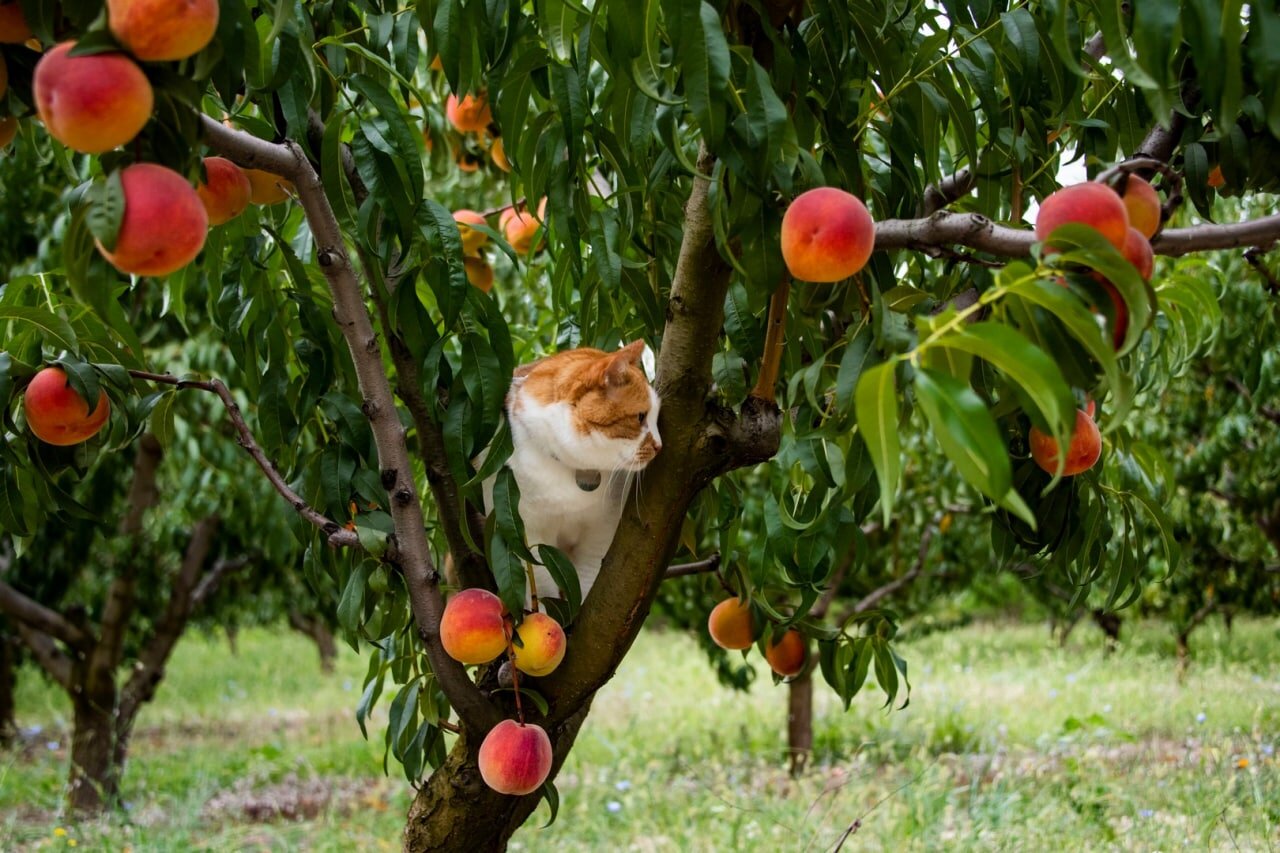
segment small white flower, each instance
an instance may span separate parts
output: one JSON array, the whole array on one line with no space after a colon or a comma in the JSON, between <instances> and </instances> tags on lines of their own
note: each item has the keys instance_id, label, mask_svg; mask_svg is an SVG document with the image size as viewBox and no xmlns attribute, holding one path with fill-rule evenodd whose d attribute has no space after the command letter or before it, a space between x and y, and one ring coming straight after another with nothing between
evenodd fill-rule
<instances>
[{"instance_id":1,"label":"small white flower","mask_svg":"<svg viewBox=\"0 0 1280 853\"><path fill-rule=\"evenodd\" d=\"M1196 722L1202 724L1206 721L1207 717L1204 712L1201 712L1196 715Z\"/></svg>"},{"instance_id":2,"label":"small white flower","mask_svg":"<svg viewBox=\"0 0 1280 853\"><path fill-rule=\"evenodd\" d=\"M609 813L616 813L620 812L622 808L622 803L612 800L607 802L606 809Z\"/></svg>"},{"instance_id":3,"label":"small white flower","mask_svg":"<svg viewBox=\"0 0 1280 853\"><path fill-rule=\"evenodd\" d=\"M616 790L625 792L631 788L631 782L626 780L620 780L615 785Z\"/></svg>"}]
</instances>

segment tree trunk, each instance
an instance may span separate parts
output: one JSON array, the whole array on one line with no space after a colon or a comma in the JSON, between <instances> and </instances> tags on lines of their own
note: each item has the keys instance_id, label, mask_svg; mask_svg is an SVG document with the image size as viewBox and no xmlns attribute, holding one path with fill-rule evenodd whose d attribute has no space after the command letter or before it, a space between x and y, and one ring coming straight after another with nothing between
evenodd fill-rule
<instances>
[{"instance_id":1,"label":"tree trunk","mask_svg":"<svg viewBox=\"0 0 1280 853\"><path fill-rule=\"evenodd\" d=\"M308 637L315 643L320 659L321 671L326 674L331 674L334 670L337 653L337 646L334 636L322 619L316 615L310 614L304 615L296 610L290 610L288 614L288 623L290 628Z\"/></svg>"},{"instance_id":2,"label":"tree trunk","mask_svg":"<svg viewBox=\"0 0 1280 853\"><path fill-rule=\"evenodd\" d=\"M408 853L427 851L447 853L487 853L506 850L510 838L535 810L541 798L540 792L522 796L503 795L492 790L484 783L477 765L478 742L473 749L465 733L458 738L444 762L420 788L410 808L403 838L403 849ZM548 781L554 780L570 750L589 709L589 702L557 729L548 733L553 743L553 765Z\"/></svg>"},{"instance_id":3,"label":"tree trunk","mask_svg":"<svg viewBox=\"0 0 1280 853\"><path fill-rule=\"evenodd\" d=\"M1176 671L1178 680L1180 683L1185 680L1190 663L1189 634L1191 629L1187 629L1179 632L1176 637L1177 667Z\"/></svg>"},{"instance_id":4,"label":"tree trunk","mask_svg":"<svg viewBox=\"0 0 1280 853\"><path fill-rule=\"evenodd\" d=\"M788 685L788 715L787 726L790 773L792 777L798 777L804 772L812 753L813 737L813 666L811 662Z\"/></svg>"},{"instance_id":5,"label":"tree trunk","mask_svg":"<svg viewBox=\"0 0 1280 853\"><path fill-rule=\"evenodd\" d=\"M73 811L91 814L117 802L119 790L119 767L116 762L114 695L92 697L82 694L73 698L74 712L74 729L72 739L70 782L68 796L69 805Z\"/></svg>"},{"instance_id":6,"label":"tree trunk","mask_svg":"<svg viewBox=\"0 0 1280 853\"><path fill-rule=\"evenodd\" d=\"M1107 639L1105 647L1107 656L1112 654L1118 647L1123 618L1116 613L1104 611L1100 609L1094 609L1091 614L1094 622L1104 633Z\"/></svg>"},{"instance_id":7,"label":"tree trunk","mask_svg":"<svg viewBox=\"0 0 1280 853\"><path fill-rule=\"evenodd\" d=\"M16 657L16 647L7 635L0 634L0 748L7 747L12 743L17 732L15 713L15 695L17 674Z\"/></svg>"}]
</instances>

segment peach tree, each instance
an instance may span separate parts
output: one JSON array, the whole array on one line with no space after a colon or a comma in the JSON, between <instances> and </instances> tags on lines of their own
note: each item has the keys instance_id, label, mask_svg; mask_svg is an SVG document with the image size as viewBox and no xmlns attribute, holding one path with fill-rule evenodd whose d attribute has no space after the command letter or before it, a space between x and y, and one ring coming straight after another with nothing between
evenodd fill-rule
<instances>
[{"instance_id":1,"label":"peach tree","mask_svg":"<svg viewBox=\"0 0 1280 853\"><path fill-rule=\"evenodd\" d=\"M137 43L167 6L142 0L0 3L8 131L62 176L51 246L0 293L5 434L0 500L7 524L55 511L75 465L43 466L22 395L41 366L58 360L83 404L103 385L114 404L108 432L71 453L106 451L163 418L175 395L212 393L225 407L239 443L298 518L309 574L333 585L338 622L372 651L360 725L375 702L387 701L386 746L418 788L403 837L407 849L501 849L544 797L556 811L555 776L601 688L627 653L673 561L705 566L714 547L726 585L749 606L752 640L795 626L816 642L824 678L846 702L873 677L892 702L906 691L907 664L893 651L894 613L874 607L835 627L806 618L864 524L897 524L906 459L946 460L937 494L959 493L985 523L996 560L1029 559L1077 589L1100 583L1116 605L1133 599L1151 558L1176 565L1180 548L1161 502L1161 452L1132 438L1133 418L1160 418L1159 389L1214 337L1221 284L1213 268L1178 260L1200 250L1270 246L1280 234L1280 215L1221 224L1195 217L1182 202L1273 187L1280 122L1280 22L1273 4L907 3L670 0L623 3L350 0L282 5L240 0L190 6L208 41L182 56ZM599 582L582 602L559 554L526 546L506 457L503 400L514 366L553 349L639 340L653 346L664 448L630 497ZM514 689L490 666L471 671L445 653L439 631L447 593L458 588L491 589L519 615L530 560L558 576L569 653L552 674ZM839 282L791 282L779 244L789 201L815 187L835 187L861 198L876 223L868 265ZM1027 208L1052 194L1067 163L1123 194L1148 178L1156 184L1155 277L1089 224L1105 219L1085 211L1051 235L1031 231ZM549 733L551 777L537 792L513 797L485 787L476 760L487 732L519 713ZM222 340L230 362L220 376L182 374L139 336L136 304ZM1079 410L1091 408L1101 428L1100 462L1072 478L1032 462L1031 430L1066 448ZM498 476L498 511L486 516L479 484ZM238 165L247 181L206 160L214 156ZM480 212L460 231L455 212Z\"/></svg>"}]
</instances>

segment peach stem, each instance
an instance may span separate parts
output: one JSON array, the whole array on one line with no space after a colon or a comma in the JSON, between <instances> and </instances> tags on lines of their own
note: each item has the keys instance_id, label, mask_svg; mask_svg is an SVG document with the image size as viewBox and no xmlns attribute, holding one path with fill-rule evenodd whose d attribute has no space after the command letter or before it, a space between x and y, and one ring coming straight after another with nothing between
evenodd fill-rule
<instances>
[{"instance_id":1,"label":"peach stem","mask_svg":"<svg viewBox=\"0 0 1280 853\"><path fill-rule=\"evenodd\" d=\"M539 599L534 572L531 563L525 561L525 568L530 590L530 595L532 607L532 612L536 613L539 612Z\"/></svg>"},{"instance_id":2,"label":"peach stem","mask_svg":"<svg viewBox=\"0 0 1280 853\"><path fill-rule=\"evenodd\" d=\"M519 684L518 669L515 664L514 649L514 640L509 640L508 648L509 658L511 665L512 686L515 692L515 701L518 720L522 727L525 723L525 719L523 714Z\"/></svg>"},{"instance_id":3,"label":"peach stem","mask_svg":"<svg viewBox=\"0 0 1280 853\"><path fill-rule=\"evenodd\" d=\"M789 276L785 276L771 297L767 321L767 326L760 374L757 382L750 396L772 403L776 401L775 388L778 376L784 340L786 317L786 310L791 281Z\"/></svg>"}]
</instances>

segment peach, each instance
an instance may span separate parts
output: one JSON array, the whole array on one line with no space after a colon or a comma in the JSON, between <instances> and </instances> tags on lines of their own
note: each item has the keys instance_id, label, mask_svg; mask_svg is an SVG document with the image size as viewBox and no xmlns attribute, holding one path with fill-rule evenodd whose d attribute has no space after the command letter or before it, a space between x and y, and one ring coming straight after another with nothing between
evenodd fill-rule
<instances>
[{"instance_id":1,"label":"peach","mask_svg":"<svg viewBox=\"0 0 1280 853\"><path fill-rule=\"evenodd\" d=\"M1113 347L1118 351L1121 347L1127 334L1128 320L1128 312L1127 305L1119 291L1109 280L1099 278L1113 303L1115 318L1112 328Z\"/></svg>"},{"instance_id":2,"label":"peach","mask_svg":"<svg viewBox=\"0 0 1280 853\"><path fill-rule=\"evenodd\" d=\"M449 122L460 132L473 132L485 130L492 121L492 117L486 93L482 92L474 95L468 95L460 99L451 93L446 100L445 114Z\"/></svg>"},{"instance_id":3,"label":"peach","mask_svg":"<svg viewBox=\"0 0 1280 853\"><path fill-rule=\"evenodd\" d=\"M1123 250L1129 224L1128 214L1124 203L1116 192L1104 184L1093 182L1086 182L1060 189L1043 200L1040 205L1035 225L1036 240L1045 241L1059 226L1069 223L1080 223L1091 227L1098 232L1119 250Z\"/></svg>"},{"instance_id":4,"label":"peach","mask_svg":"<svg viewBox=\"0 0 1280 853\"><path fill-rule=\"evenodd\" d=\"M527 254L533 248L536 235L542 223L529 212L523 209L507 208L500 216L499 224L507 241L517 253L522 255ZM545 210L545 198L539 210Z\"/></svg>"},{"instance_id":5,"label":"peach","mask_svg":"<svg viewBox=\"0 0 1280 853\"><path fill-rule=\"evenodd\" d=\"M1220 165L1215 165L1208 174L1206 182L1209 187L1214 188L1219 188L1225 185L1225 178Z\"/></svg>"},{"instance_id":6,"label":"peach","mask_svg":"<svg viewBox=\"0 0 1280 853\"><path fill-rule=\"evenodd\" d=\"M1150 240L1160 228L1162 213L1159 195L1149 182L1137 175L1130 175L1125 186L1122 199L1129 217L1130 226L1137 229L1142 236Z\"/></svg>"},{"instance_id":7,"label":"peach","mask_svg":"<svg viewBox=\"0 0 1280 853\"><path fill-rule=\"evenodd\" d=\"M1067 451L1063 476L1073 476L1087 470L1096 464L1101 454L1101 437L1098 428L1091 417L1084 410L1077 410L1076 420ZM1029 443L1032 457L1038 466L1050 474L1056 474L1059 458L1059 446L1053 437L1032 426L1029 435Z\"/></svg>"},{"instance_id":8,"label":"peach","mask_svg":"<svg viewBox=\"0 0 1280 853\"><path fill-rule=\"evenodd\" d=\"M26 20L20 4L16 0L12 2L6 2L0 3L0 43L9 44L21 44L32 38L33 34Z\"/></svg>"},{"instance_id":9,"label":"peach","mask_svg":"<svg viewBox=\"0 0 1280 853\"><path fill-rule=\"evenodd\" d=\"M481 231L468 227L468 225L487 225L485 218L477 212L467 209L461 209L453 212L453 217L458 224L460 234L465 255L475 255L484 244L488 242L488 235Z\"/></svg>"},{"instance_id":10,"label":"peach","mask_svg":"<svg viewBox=\"0 0 1280 853\"><path fill-rule=\"evenodd\" d=\"M793 629L789 629L779 638L775 638L766 643L765 657L772 670L781 677L791 677L799 674L804 668L807 655L807 644L803 634Z\"/></svg>"},{"instance_id":11,"label":"peach","mask_svg":"<svg viewBox=\"0 0 1280 853\"><path fill-rule=\"evenodd\" d=\"M207 180L196 187L197 194L205 208L211 226L224 224L242 213L251 202L252 186L248 178L241 169L229 160L221 157L206 157L203 161Z\"/></svg>"},{"instance_id":12,"label":"peach","mask_svg":"<svg viewBox=\"0 0 1280 853\"><path fill-rule=\"evenodd\" d=\"M154 104L154 95L150 83L136 63L123 53L107 53L75 57L67 56L75 45L69 41L58 45L41 57L34 71L33 93L39 115L51 135L68 147L83 153L98 154L128 143L140 132L150 118Z\"/></svg>"},{"instance_id":13,"label":"peach","mask_svg":"<svg viewBox=\"0 0 1280 853\"><path fill-rule=\"evenodd\" d=\"M801 194L788 207L782 219L780 243L783 258L790 273L796 279L814 282L836 282L855 274L864 267L874 246L875 228L873 220L862 201L848 192L832 187L819 187Z\"/></svg>"},{"instance_id":14,"label":"peach","mask_svg":"<svg viewBox=\"0 0 1280 853\"><path fill-rule=\"evenodd\" d=\"M58 367L47 367L37 373L24 391L24 412L31 431L37 438L48 444L59 446L75 445L89 439L103 427L109 418L110 405L105 392L100 392L96 406L91 413L84 398L71 387L64 371Z\"/></svg>"},{"instance_id":15,"label":"peach","mask_svg":"<svg viewBox=\"0 0 1280 853\"><path fill-rule=\"evenodd\" d=\"M124 212L114 247L111 251L98 242L98 249L109 262L122 272L150 276L165 276L183 267L195 258L203 247L208 231L208 216L197 192L183 176L165 167L151 163L138 163L127 167L121 173L125 202Z\"/></svg>"},{"instance_id":16,"label":"peach","mask_svg":"<svg viewBox=\"0 0 1280 853\"><path fill-rule=\"evenodd\" d=\"M562 627L551 616L539 612L528 615L515 631L522 644L513 642L514 665L522 672L535 677L545 676L553 672L563 659L566 651L566 639Z\"/></svg>"},{"instance_id":17,"label":"peach","mask_svg":"<svg viewBox=\"0 0 1280 853\"><path fill-rule=\"evenodd\" d=\"M292 197L294 190L293 184L285 178L267 171L255 169L242 169L251 184L251 203L259 205L271 205L282 202Z\"/></svg>"},{"instance_id":18,"label":"peach","mask_svg":"<svg viewBox=\"0 0 1280 853\"><path fill-rule=\"evenodd\" d=\"M493 267L484 258L467 256L464 260L464 267L469 283L486 293L490 292L494 284L495 276Z\"/></svg>"},{"instance_id":19,"label":"peach","mask_svg":"<svg viewBox=\"0 0 1280 853\"><path fill-rule=\"evenodd\" d=\"M0 99L3 99L8 87L8 74L7 65L2 55L0 55Z\"/></svg>"},{"instance_id":20,"label":"peach","mask_svg":"<svg viewBox=\"0 0 1280 853\"><path fill-rule=\"evenodd\" d=\"M109 27L116 39L138 59L146 61L168 61L185 59L200 51L212 40L216 32L219 16L218 0L107 0Z\"/></svg>"},{"instance_id":21,"label":"peach","mask_svg":"<svg viewBox=\"0 0 1280 853\"><path fill-rule=\"evenodd\" d=\"M454 158L459 170L465 173L472 173L478 171L483 161L481 157L471 151L465 145L454 145L453 150Z\"/></svg>"},{"instance_id":22,"label":"peach","mask_svg":"<svg viewBox=\"0 0 1280 853\"><path fill-rule=\"evenodd\" d=\"M502 138L495 139L489 149L490 158L496 167L502 171L508 173L512 171L511 165L509 160L505 153L505 147Z\"/></svg>"},{"instance_id":23,"label":"peach","mask_svg":"<svg viewBox=\"0 0 1280 853\"><path fill-rule=\"evenodd\" d=\"M537 790L546 780L550 773L553 756L550 740L544 729L534 724L524 724L508 719L498 723L484 738L478 753L478 766L484 782L493 790L507 795L525 795Z\"/></svg>"},{"instance_id":24,"label":"peach","mask_svg":"<svg viewBox=\"0 0 1280 853\"><path fill-rule=\"evenodd\" d=\"M708 617L708 627L712 640L722 648L729 650L741 650L749 648L753 641L752 619L750 607L736 598L731 598L722 601L713 608Z\"/></svg>"},{"instance_id":25,"label":"peach","mask_svg":"<svg viewBox=\"0 0 1280 853\"><path fill-rule=\"evenodd\" d=\"M9 116L0 119L0 149L7 147L15 138L19 128L19 122L15 117Z\"/></svg>"},{"instance_id":26,"label":"peach","mask_svg":"<svg viewBox=\"0 0 1280 853\"><path fill-rule=\"evenodd\" d=\"M1149 280L1154 272L1154 254L1149 241L1137 228L1129 227L1127 237L1121 253L1137 270L1144 281Z\"/></svg>"},{"instance_id":27,"label":"peach","mask_svg":"<svg viewBox=\"0 0 1280 853\"><path fill-rule=\"evenodd\" d=\"M440 624L440 638L445 651L454 659L464 664L481 664L491 662L507 649L509 633L502 601L487 589L471 588L462 590L450 598L445 607Z\"/></svg>"}]
</instances>

